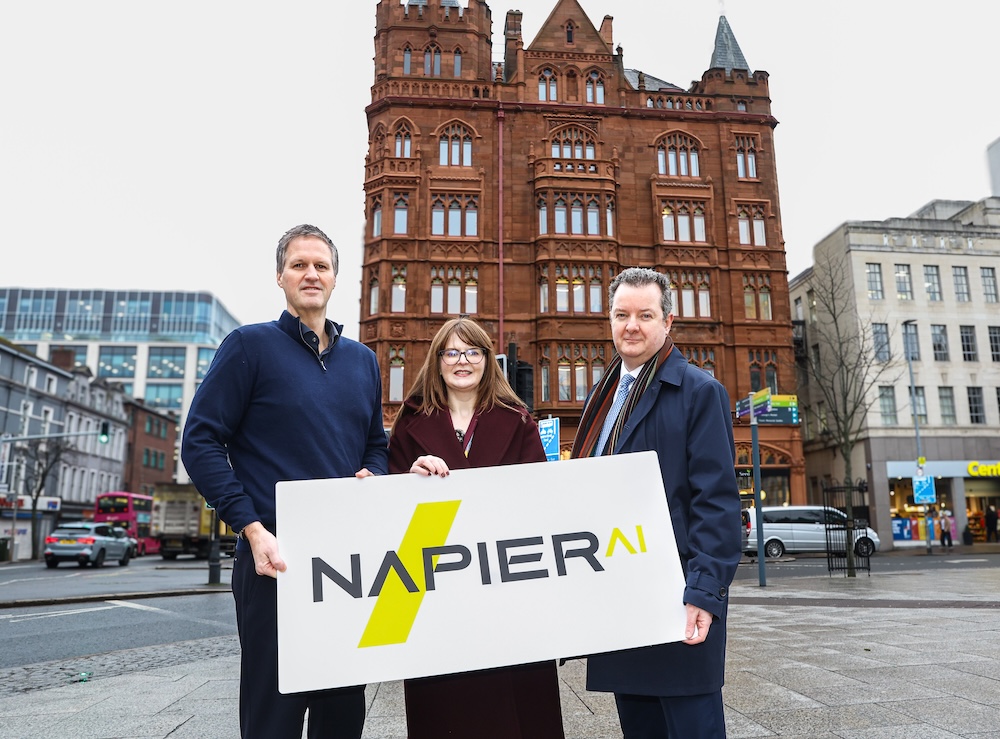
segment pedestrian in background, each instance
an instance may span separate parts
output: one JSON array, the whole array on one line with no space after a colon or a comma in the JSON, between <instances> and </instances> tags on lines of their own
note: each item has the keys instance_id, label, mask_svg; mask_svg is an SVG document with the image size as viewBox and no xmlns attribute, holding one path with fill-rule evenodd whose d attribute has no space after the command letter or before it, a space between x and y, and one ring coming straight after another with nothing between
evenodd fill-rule
<instances>
[{"instance_id":1,"label":"pedestrian in background","mask_svg":"<svg viewBox=\"0 0 1000 739\"><path fill-rule=\"evenodd\" d=\"M950 514L948 510L942 509L940 513L939 524L940 522L941 540L941 545L944 549L946 547L950 549L953 545Z\"/></svg>"},{"instance_id":2,"label":"pedestrian in background","mask_svg":"<svg viewBox=\"0 0 1000 739\"><path fill-rule=\"evenodd\" d=\"M190 407L182 444L182 460L196 487L224 521L239 533L231 579L241 647L240 720L242 738L300 737L308 708L308 738L359 739L366 713L364 686L282 695L277 689L277 573L287 570L278 546L275 516L275 484L280 481L372 476L387 473L387 449L382 416L380 372L373 351L341 335L342 327L325 318L340 262L333 242L317 227L303 224L283 234L276 251L277 283L286 296L286 309L276 321L239 327L223 340Z\"/></svg>"},{"instance_id":3,"label":"pedestrian in background","mask_svg":"<svg viewBox=\"0 0 1000 739\"><path fill-rule=\"evenodd\" d=\"M986 542L997 542L997 537L998 514L995 505L990 504L985 514Z\"/></svg>"},{"instance_id":4,"label":"pedestrian in background","mask_svg":"<svg viewBox=\"0 0 1000 739\"><path fill-rule=\"evenodd\" d=\"M614 692L624 738L718 739L726 736L721 687L724 679L728 590L740 559L740 502L736 476L730 400L724 387L708 373L690 363L668 335L673 321L669 280L651 269L628 268L613 279L609 292L611 333L617 355L584 406L573 450L573 458L656 450L685 581L683 599L688 615L684 641L589 656L587 668L587 690Z\"/></svg>"},{"instance_id":5,"label":"pedestrian in background","mask_svg":"<svg viewBox=\"0 0 1000 739\"><path fill-rule=\"evenodd\" d=\"M499 368L491 339L482 327L468 317L448 320L432 339L426 359L395 420L389 442L389 473L411 473L446 477L451 470L546 461L537 425ZM478 739L562 739L563 735L557 672L554 660L531 664L414 679L404 681L408 739L436 739L440 737L474 737Z\"/></svg>"}]
</instances>

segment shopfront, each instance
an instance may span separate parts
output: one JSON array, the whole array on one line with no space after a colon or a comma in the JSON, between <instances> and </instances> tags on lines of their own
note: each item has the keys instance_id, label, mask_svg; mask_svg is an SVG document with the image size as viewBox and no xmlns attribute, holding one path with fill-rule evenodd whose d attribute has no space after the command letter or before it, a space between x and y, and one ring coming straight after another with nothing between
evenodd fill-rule
<instances>
[{"instance_id":1,"label":"shopfront","mask_svg":"<svg viewBox=\"0 0 1000 739\"><path fill-rule=\"evenodd\" d=\"M986 511L991 504L1000 510L1000 463L996 460L952 460L948 461L929 461L924 465L923 472L925 476L933 477L937 503L930 507L935 511L948 510L953 516L953 535L960 537L967 524L974 541L985 541L986 535L984 521ZM913 479L918 473L915 461L887 461L887 470L890 492L890 509L894 542L912 539L926 540L925 519L928 507L914 502ZM935 530L935 539L939 534Z\"/></svg>"}]
</instances>

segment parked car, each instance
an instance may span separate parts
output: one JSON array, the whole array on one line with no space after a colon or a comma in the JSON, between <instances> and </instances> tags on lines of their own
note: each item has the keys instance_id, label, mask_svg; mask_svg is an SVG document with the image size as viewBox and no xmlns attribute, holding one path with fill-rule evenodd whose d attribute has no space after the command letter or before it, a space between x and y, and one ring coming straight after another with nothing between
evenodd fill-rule
<instances>
[{"instance_id":1,"label":"parked car","mask_svg":"<svg viewBox=\"0 0 1000 739\"><path fill-rule=\"evenodd\" d=\"M836 551L844 551L847 517L842 511L830 507L805 505L807 506L765 506L761 508L765 557L773 558L779 557L786 552L827 552L827 529L831 526L831 541L840 546ZM879 550L880 542L877 533L861 521L854 527L853 548L858 556L867 557ZM743 544L745 553L752 557L757 555L756 509L750 508L745 510L744 527L747 534Z\"/></svg>"},{"instance_id":2,"label":"parked car","mask_svg":"<svg viewBox=\"0 0 1000 739\"><path fill-rule=\"evenodd\" d=\"M59 525L45 540L44 558L47 567L54 568L61 562L76 562L81 568L89 564L95 567L102 567L107 559L116 560L120 566L127 566L132 555L133 543L124 529L105 523L76 522Z\"/></svg>"}]
</instances>

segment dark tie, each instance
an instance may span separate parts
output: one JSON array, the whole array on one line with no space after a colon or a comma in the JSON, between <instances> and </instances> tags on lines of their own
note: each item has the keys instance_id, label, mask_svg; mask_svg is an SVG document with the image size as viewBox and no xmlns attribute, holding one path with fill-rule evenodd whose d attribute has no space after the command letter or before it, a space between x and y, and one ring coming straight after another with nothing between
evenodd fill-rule
<instances>
[{"instance_id":1,"label":"dark tie","mask_svg":"<svg viewBox=\"0 0 1000 739\"><path fill-rule=\"evenodd\" d=\"M618 387L613 403L606 418L596 447L596 454L602 454L609 437L612 429L621 411L629 392L630 387L635 378L633 375L627 373L622 375Z\"/></svg>"}]
</instances>

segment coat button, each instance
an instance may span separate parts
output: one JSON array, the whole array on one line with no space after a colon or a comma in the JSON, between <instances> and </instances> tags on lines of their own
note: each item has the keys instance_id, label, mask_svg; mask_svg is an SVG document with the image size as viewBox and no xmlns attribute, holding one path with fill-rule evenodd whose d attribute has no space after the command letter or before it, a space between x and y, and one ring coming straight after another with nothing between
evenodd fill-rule
<instances>
[{"instance_id":1,"label":"coat button","mask_svg":"<svg viewBox=\"0 0 1000 739\"><path fill-rule=\"evenodd\" d=\"M719 592L719 596L723 598L727 596L728 592L727 588L723 586L724 587L720 587Z\"/></svg>"}]
</instances>

